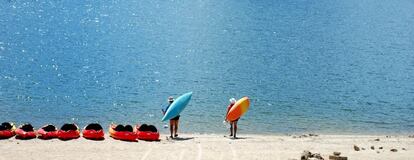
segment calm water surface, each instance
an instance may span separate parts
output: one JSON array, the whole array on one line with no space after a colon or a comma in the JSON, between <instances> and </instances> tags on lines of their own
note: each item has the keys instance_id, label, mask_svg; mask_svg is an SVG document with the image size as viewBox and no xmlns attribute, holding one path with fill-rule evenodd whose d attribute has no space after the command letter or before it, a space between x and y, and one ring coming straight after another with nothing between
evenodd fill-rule
<instances>
[{"instance_id":1,"label":"calm water surface","mask_svg":"<svg viewBox=\"0 0 414 160\"><path fill-rule=\"evenodd\" d=\"M375 133L413 133L414 126L414 1L406 0L387 1L357 0L312 1L308 0L280 1L214 1L206 0L184 1L179 0L163 1L101 1L91 0L83 2L54 0L46 1L29 0L25 1L3 0L0 4L0 121L32 122L37 128L46 123L62 124L66 122L76 122L82 126L91 122L99 122L106 126L111 122L122 123L152 123L162 128L160 107L166 104L166 98L171 95L178 96L189 91L194 92L192 101L183 113L181 120L181 132L221 133L226 131L222 121L229 98L247 96L252 98L251 110L240 120L240 132L273 134L306 132L356 134Z\"/></svg>"}]
</instances>

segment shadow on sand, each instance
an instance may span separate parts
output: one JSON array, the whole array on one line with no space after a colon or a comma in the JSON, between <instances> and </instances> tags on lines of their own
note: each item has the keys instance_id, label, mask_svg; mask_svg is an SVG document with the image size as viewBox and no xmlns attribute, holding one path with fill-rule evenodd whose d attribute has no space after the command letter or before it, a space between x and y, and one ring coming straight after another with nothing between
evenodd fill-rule
<instances>
[{"instance_id":1,"label":"shadow on sand","mask_svg":"<svg viewBox=\"0 0 414 160\"><path fill-rule=\"evenodd\" d=\"M231 140L238 140L249 139L253 139L253 137L238 137L234 138L227 135L225 136L223 136Z\"/></svg>"},{"instance_id":2,"label":"shadow on sand","mask_svg":"<svg viewBox=\"0 0 414 160\"><path fill-rule=\"evenodd\" d=\"M194 137L177 137L170 140L179 141L184 141L194 139Z\"/></svg>"},{"instance_id":3,"label":"shadow on sand","mask_svg":"<svg viewBox=\"0 0 414 160\"><path fill-rule=\"evenodd\" d=\"M250 139L252 137L238 137L234 138L230 138L230 139L235 140L241 140L246 139Z\"/></svg>"}]
</instances>

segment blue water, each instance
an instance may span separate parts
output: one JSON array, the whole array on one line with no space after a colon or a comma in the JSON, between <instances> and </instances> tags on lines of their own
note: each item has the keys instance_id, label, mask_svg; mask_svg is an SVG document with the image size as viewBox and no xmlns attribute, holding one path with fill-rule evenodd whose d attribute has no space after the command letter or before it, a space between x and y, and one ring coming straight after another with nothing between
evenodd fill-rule
<instances>
[{"instance_id":1,"label":"blue water","mask_svg":"<svg viewBox=\"0 0 414 160\"><path fill-rule=\"evenodd\" d=\"M193 98L181 116L181 132L222 133L227 131L222 123L229 97L248 96L253 100L250 110L239 122L240 133L274 134L307 132L353 134L378 133L413 133L414 126L414 2L410 0L383 1L369 0L348 0L318 1L304 0L282 1L234 1L230 0L216 1L203 0L185 1L180 0L160 1L139 0L135 1L104 1L90 0L83 2L72 1L4 0L0 2L0 121L32 122L37 128L46 123L62 124L66 122L76 122L82 126L91 122L99 122L106 126L110 123L152 123L161 128L165 123L161 123L161 106L165 105L170 94L176 97L193 90Z\"/></svg>"}]
</instances>

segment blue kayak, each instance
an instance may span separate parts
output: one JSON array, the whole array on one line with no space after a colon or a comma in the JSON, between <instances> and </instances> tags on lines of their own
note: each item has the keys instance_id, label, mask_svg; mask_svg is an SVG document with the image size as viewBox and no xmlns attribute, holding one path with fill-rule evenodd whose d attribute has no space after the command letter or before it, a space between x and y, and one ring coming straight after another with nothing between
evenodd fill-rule
<instances>
[{"instance_id":1,"label":"blue kayak","mask_svg":"<svg viewBox=\"0 0 414 160\"><path fill-rule=\"evenodd\" d=\"M176 99L170 106L166 112L163 118L162 117L162 121L169 120L179 115L187 105L191 99L192 95L192 92L191 92L184 94Z\"/></svg>"}]
</instances>

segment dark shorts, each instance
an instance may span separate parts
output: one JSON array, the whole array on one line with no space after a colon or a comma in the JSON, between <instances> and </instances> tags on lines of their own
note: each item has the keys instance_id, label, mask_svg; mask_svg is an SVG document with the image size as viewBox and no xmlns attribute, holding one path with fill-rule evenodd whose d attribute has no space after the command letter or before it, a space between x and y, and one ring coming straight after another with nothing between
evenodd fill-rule
<instances>
[{"instance_id":1,"label":"dark shorts","mask_svg":"<svg viewBox=\"0 0 414 160\"><path fill-rule=\"evenodd\" d=\"M231 123L235 122L239 122L237 121L241 118L239 118L233 121L231 121Z\"/></svg>"},{"instance_id":2,"label":"dark shorts","mask_svg":"<svg viewBox=\"0 0 414 160\"><path fill-rule=\"evenodd\" d=\"M169 120L179 120L180 116L180 115L177 116Z\"/></svg>"}]
</instances>

